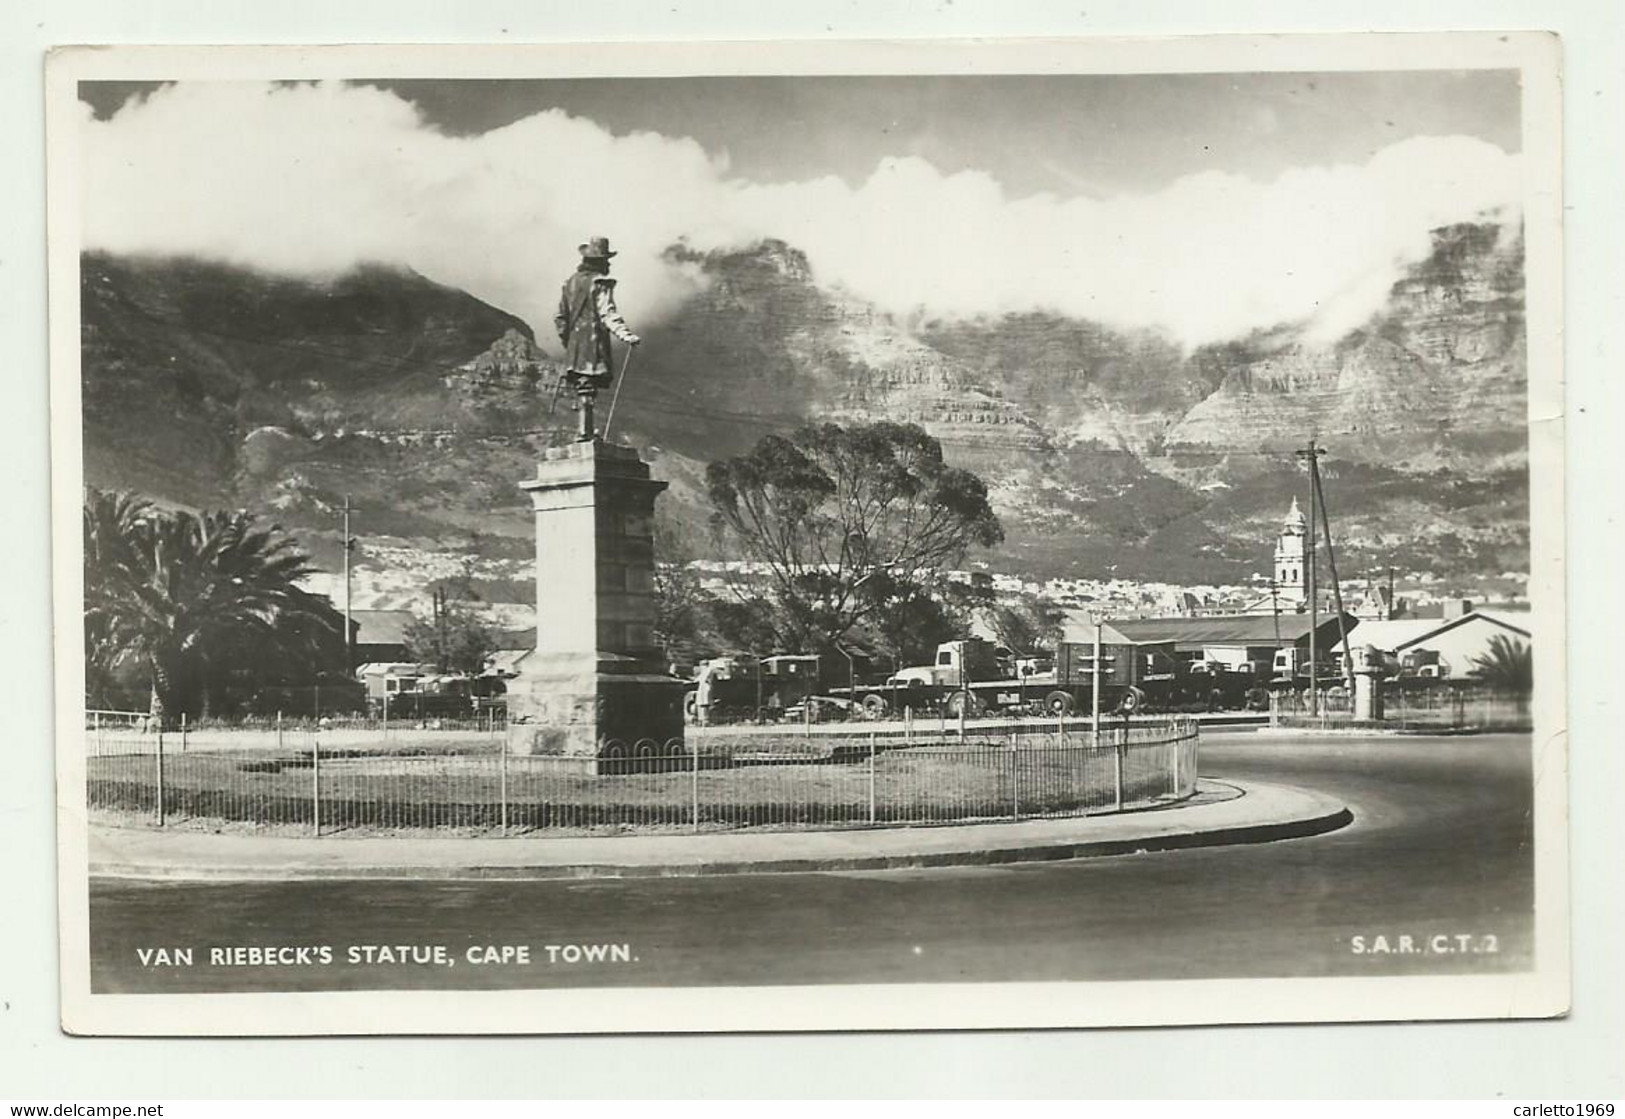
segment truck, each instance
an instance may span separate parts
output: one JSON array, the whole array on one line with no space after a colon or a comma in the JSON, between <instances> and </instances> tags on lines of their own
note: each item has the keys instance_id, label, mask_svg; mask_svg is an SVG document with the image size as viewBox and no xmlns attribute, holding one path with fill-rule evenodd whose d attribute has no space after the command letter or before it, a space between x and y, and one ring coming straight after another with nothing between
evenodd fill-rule
<instances>
[{"instance_id":1,"label":"truck","mask_svg":"<svg viewBox=\"0 0 1625 1119\"><path fill-rule=\"evenodd\" d=\"M1040 657L1013 662L999 655L998 647L983 639L969 638L939 644L932 664L903 668L877 685L858 689L853 699L869 717L877 718L909 708L917 712L976 715L987 712L1041 712L1059 716L1093 707L1094 644L1060 641L1047 667ZM1126 644L1102 644L1100 652L1100 706L1103 711L1132 711L1148 704L1165 704L1179 695L1178 683L1185 675L1179 672L1170 647ZM835 698L842 698L846 689L831 689Z\"/></svg>"},{"instance_id":2,"label":"truck","mask_svg":"<svg viewBox=\"0 0 1625 1119\"><path fill-rule=\"evenodd\" d=\"M367 710L375 717L410 719L429 717L455 717L466 718L505 706L505 685L500 678L492 676L471 676L460 673L441 673L432 665L401 662L376 662L362 665L356 670L356 678L365 688Z\"/></svg>"},{"instance_id":3,"label":"truck","mask_svg":"<svg viewBox=\"0 0 1625 1119\"><path fill-rule=\"evenodd\" d=\"M1450 677L1450 666L1441 657L1438 651L1427 649L1413 649L1407 651L1400 657L1398 671L1395 675L1406 678L1441 679Z\"/></svg>"},{"instance_id":4,"label":"truck","mask_svg":"<svg viewBox=\"0 0 1625 1119\"><path fill-rule=\"evenodd\" d=\"M1274 690L1301 690L1308 687L1311 679L1308 649L1293 645L1279 648L1275 653L1269 685ZM1342 687L1344 680L1342 654L1323 648L1319 652L1316 674L1320 688Z\"/></svg>"},{"instance_id":5,"label":"truck","mask_svg":"<svg viewBox=\"0 0 1625 1119\"><path fill-rule=\"evenodd\" d=\"M766 656L734 655L710 658L697 665L684 698L684 719L691 724L706 725L746 720L759 722L776 720L819 693L823 674L818 655L779 655Z\"/></svg>"}]
</instances>

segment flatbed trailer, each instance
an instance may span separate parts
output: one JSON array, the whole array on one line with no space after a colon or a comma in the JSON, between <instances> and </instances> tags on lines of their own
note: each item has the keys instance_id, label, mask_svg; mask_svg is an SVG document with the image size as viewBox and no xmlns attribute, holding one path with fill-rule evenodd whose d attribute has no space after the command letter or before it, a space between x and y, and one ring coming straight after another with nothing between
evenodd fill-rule
<instances>
[{"instance_id":1,"label":"flatbed trailer","mask_svg":"<svg viewBox=\"0 0 1625 1119\"><path fill-rule=\"evenodd\" d=\"M959 714L1010 713L1062 715L1093 710L1095 681L1094 646L1088 643L1063 642L1058 646L1051 671L1016 676L988 674L989 666L996 666L985 643L972 639L939 645L935 664L906 669L889 678L862 686L826 688L825 694L838 701L858 704L869 718L881 718L902 712ZM1175 692L1181 676L1170 650L1130 645L1102 645L1100 652L1099 686L1101 711L1127 712L1155 705Z\"/></svg>"}]
</instances>

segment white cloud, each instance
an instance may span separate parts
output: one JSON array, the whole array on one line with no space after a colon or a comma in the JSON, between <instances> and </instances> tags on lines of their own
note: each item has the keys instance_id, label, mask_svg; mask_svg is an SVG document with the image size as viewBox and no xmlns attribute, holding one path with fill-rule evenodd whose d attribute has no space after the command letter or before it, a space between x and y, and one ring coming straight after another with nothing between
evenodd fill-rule
<instances>
[{"instance_id":1,"label":"white cloud","mask_svg":"<svg viewBox=\"0 0 1625 1119\"><path fill-rule=\"evenodd\" d=\"M623 309L636 326L669 315L698 283L692 271L666 263L660 253L679 238L700 249L742 246L769 235L804 248L817 275L893 311L959 316L1045 309L1125 327L1161 327L1186 344L1223 340L1255 328L1313 319L1316 332L1329 337L1364 321L1406 264L1426 256L1430 228L1489 215L1514 221L1521 189L1517 159L1491 144L1463 137L1417 137L1380 150L1362 165L1297 168L1267 182L1214 172L1187 176L1152 194L1106 198L1011 197L982 171L947 175L913 156L886 160L856 189L833 177L800 183L758 184L741 179L691 140L645 133L616 137L589 121L550 110L477 137L450 137L426 125L408 102L377 89L330 84L275 87L242 83L194 83L165 87L101 122L84 115L86 245L121 252L185 253L291 273L332 273L365 259L400 263L522 315L546 335L558 287L586 235L604 232L618 245Z\"/></svg>"}]
</instances>

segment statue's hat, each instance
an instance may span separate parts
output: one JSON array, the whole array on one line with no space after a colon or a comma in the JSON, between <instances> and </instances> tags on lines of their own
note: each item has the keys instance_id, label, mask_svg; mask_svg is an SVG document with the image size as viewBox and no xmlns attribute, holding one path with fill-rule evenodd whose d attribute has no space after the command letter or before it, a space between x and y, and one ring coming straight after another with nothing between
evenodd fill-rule
<instances>
[{"instance_id":1,"label":"statue's hat","mask_svg":"<svg viewBox=\"0 0 1625 1119\"><path fill-rule=\"evenodd\" d=\"M608 238L600 236L591 238L588 242L578 246L579 252L583 258L594 259L608 259L618 254L610 250Z\"/></svg>"}]
</instances>

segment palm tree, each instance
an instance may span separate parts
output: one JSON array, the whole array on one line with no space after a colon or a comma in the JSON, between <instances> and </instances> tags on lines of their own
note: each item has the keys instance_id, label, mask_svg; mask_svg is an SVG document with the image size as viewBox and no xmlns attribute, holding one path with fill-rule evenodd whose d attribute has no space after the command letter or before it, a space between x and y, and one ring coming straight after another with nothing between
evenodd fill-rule
<instances>
[{"instance_id":1,"label":"palm tree","mask_svg":"<svg viewBox=\"0 0 1625 1119\"><path fill-rule=\"evenodd\" d=\"M310 570L307 557L277 525L262 526L248 513L163 511L129 495L92 493L85 504L87 632L93 630L121 658L138 658L146 668L151 687L150 714L160 723L186 694L208 658L244 644L275 647L286 639L306 642L312 630L333 629L341 625L330 603L295 586Z\"/></svg>"},{"instance_id":2,"label":"palm tree","mask_svg":"<svg viewBox=\"0 0 1625 1119\"><path fill-rule=\"evenodd\" d=\"M153 513L149 503L132 495L87 489L83 507L83 575L86 687L88 704L104 707L114 686L114 671L125 657L115 636L116 620L121 612L118 574L135 562L133 546L140 522Z\"/></svg>"},{"instance_id":3,"label":"palm tree","mask_svg":"<svg viewBox=\"0 0 1625 1119\"><path fill-rule=\"evenodd\" d=\"M1472 676L1490 686L1523 695L1530 693L1533 687L1533 665L1532 648L1528 643L1514 640L1503 634L1496 634L1491 640L1485 652L1472 658Z\"/></svg>"}]
</instances>

